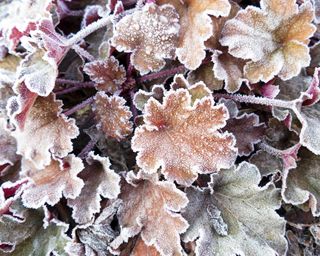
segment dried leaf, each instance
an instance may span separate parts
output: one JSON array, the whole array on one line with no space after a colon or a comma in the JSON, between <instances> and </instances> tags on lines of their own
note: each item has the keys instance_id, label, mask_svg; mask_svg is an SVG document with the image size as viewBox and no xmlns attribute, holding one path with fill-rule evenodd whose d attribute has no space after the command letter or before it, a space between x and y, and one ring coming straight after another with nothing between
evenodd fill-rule
<instances>
[{"instance_id":1,"label":"dried leaf","mask_svg":"<svg viewBox=\"0 0 320 256\"><path fill-rule=\"evenodd\" d=\"M311 209L314 216L320 216L320 180L319 171L320 161L320 157L303 148L300 151L299 155L301 159L297 163L297 168L292 170L287 169L283 175L283 184L282 193L284 201L296 205L301 204L309 200L309 205Z\"/></svg>"},{"instance_id":2,"label":"dried leaf","mask_svg":"<svg viewBox=\"0 0 320 256\"><path fill-rule=\"evenodd\" d=\"M24 168L23 166L25 176L30 179L30 184L24 191L22 195L22 200L24 205L29 208L38 208L46 203L50 205L56 205L62 197L74 199L79 195L85 183L77 176L82 170L84 166L80 158L78 158L73 155L69 155L61 160L52 160L50 165L41 170L36 169L32 164L25 163Z\"/></svg>"},{"instance_id":3,"label":"dried leaf","mask_svg":"<svg viewBox=\"0 0 320 256\"><path fill-rule=\"evenodd\" d=\"M248 59L252 60L245 65L244 69L246 77L253 83L261 80L266 82L277 75L283 80L287 80L299 74L302 67L308 66L310 62L309 50L307 46L309 39L315 31L315 26L311 24L314 17L313 9L310 2L304 3L298 8L294 0L285 1L283 0L261 0L261 9L251 6L248 7L244 10L239 11L236 17L227 21L222 32L221 45L229 47L229 53L238 58ZM286 8L282 8L285 4Z\"/></svg>"},{"instance_id":4,"label":"dried leaf","mask_svg":"<svg viewBox=\"0 0 320 256\"><path fill-rule=\"evenodd\" d=\"M64 247L69 240L70 240L65 233L69 227L65 223L52 219L45 228L43 224L43 220L45 216L42 209L27 209L23 207L19 200L11 206L11 209L18 218L8 215L4 215L0 216L0 244L3 243L12 246L12 251L5 253L0 249L0 255L10 255L14 256L29 255L40 256L53 254L56 255L65 255Z\"/></svg>"},{"instance_id":5,"label":"dried leaf","mask_svg":"<svg viewBox=\"0 0 320 256\"><path fill-rule=\"evenodd\" d=\"M108 92L113 93L120 89L120 87L126 80L126 72L123 66L119 64L118 60L112 56L105 60L98 60L91 62L87 63L84 67L84 72L89 75L91 80L97 83L96 88L99 90Z\"/></svg>"},{"instance_id":6,"label":"dried leaf","mask_svg":"<svg viewBox=\"0 0 320 256\"><path fill-rule=\"evenodd\" d=\"M111 41L112 45L117 48L118 51L133 52L131 55L131 62L134 66L141 74L145 74L151 71L157 71L164 67L165 63L164 58L173 59L175 56L174 52L178 41L178 34L179 30L178 15L173 7L169 5L158 6L155 4L151 3L145 5L141 10L137 10L133 14L125 16L116 24L115 28L114 35Z\"/></svg>"},{"instance_id":7,"label":"dried leaf","mask_svg":"<svg viewBox=\"0 0 320 256\"><path fill-rule=\"evenodd\" d=\"M213 180L210 189L201 190L193 187L187 188L187 193L189 200L187 208L183 211L183 215L189 223L190 227L184 235L184 241L192 241L196 239L196 255L219 255L223 256L236 255L259 255L264 256L268 255L272 256L276 254L284 255L287 248L287 243L284 237L285 225L285 220L276 214L275 209L280 208L280 193L271 183L261 188L258 185L261 178L259 171L255 166L246 162L242 162L238 167L223 171L218 175L212 175Z\"/></svg>"},{"instance_id":8,"label":"dried leaf","mask_svg":"<svg viewBox=\"0 0 320 256\"><path fill-rule=\"evenodd\" d=\"M238 156L247 156L254 151L254 145L260 142L264 135L266 130L266 127L264 123L259 123L259 116L253 113L249 114L245 114L228 120L226 125L223 129L223 131L227 131L231 133L235 136L236 140L236 146L238 149Z\"/></svg>"},{"instance_id":9,"label":"dried leaf","mask_svg":"<svg viewBox=\"0 0 320 256\"><path fill-rule=\"evenodd\" d=\"M110 96L110 97L103 92L98 92L95 97L95 105L94 110L96 117L98 121L97 127L104 132L106 137L114 138L118 140L122 140L132 132L132 123L129 119L132 117L132 113L126 105L126 101L122 97L116 96Z\"/></svg>"},{"instance_id":10,"label":"dried leaf","mask_svg":"<svg viewBox=\"0 0 320 256\"><path fill-rule=\"evenodd\" d=\"M18 128L11 134L17 139L17 153L23 156L34 164L36 168L43 169L45 165L49 164L51 160L51 153L57 157L63 157L73 150L72 141L70 140L78 136L79 132L74 119L67 119L65 115L61 114L61 110L62 102L55 99L54 94L51 94L47 97L38 97L27 115L23 128Z\"/></svg>"},{"instance_id":11,"label":"dried leaf","mask_svg":"<svg viewBox=\"0 0 320 256\"><path fill-rule=\"evenodd\" d=\"M127 183L123 184L119 198L124 202L118 213L118 217L121 229L121 234L110 244L114 248L119 247L123 242L127 242L129 238L134 236L140 233L143 241L149 246L153 246L163 255L182 255L182 249L180 243L180 234L186 231L188 224L177 212L187 205L188 201L184 193L177 189L173 183L166 181L158 181L157 174L149 177L145 176L140 172L136 177L131 171L127 177Z\"/></svg>"},{"instance_id":12,"label":"dried leaf","mask_svg":"<svg viewBox=\"0 0 320 256\"><path fill-rule=\"evenodd\" d=\"M96 155L92 152L88 153L87 162L88 164L85 168L79 175L79 176L85 183L80 195L74 199L68 199L68 205L73 208L72 218L78 223L88 223L92 218L94 214L100 211L100 205L101 197L111 199L115 199L120 192L120 176L110 169L111 164L108 158Z\"/></svg>"},{"instance_id":13,"label":"dried leaf","mask_svg":"<svg viewBox=\"0 0 320 256\"><path fill-rule=\"evenodd\" d=\"M181 184L189 186L197 177L199 173L207 173L216 172L220 169L229 167L233 164L238 151L234 148L235 140L231 134L225 133L221 133L217 130L224 127L229 116L227 110L222 104L215 106L212 97L205 97L200 100L196 100L195 104L191 106L191 94L185 89L179 89L176 91L170 91L166 93L162 104L151 97L145 107L144 124L135 130L135 134L132 140L132 147L133 151L138 152L137 163L143 170L149 173L155 173L160 166L163 174L170 180L174 180Z\"/></svg>"},{"instance_id":14,"label":"dried leaf","mask_svg":"<svg viewBox=\"0 0 320 256\"><path fill-rule=\"evenodd\" d=\"M209 15L217 16L228 16L231 6L228 0L204 0L200 1L194 0L187 1L173 0L158 0L157 3L162 4L166 3L171 4L175 7L180 17L180 22L179 43L176 52L180 62L184 64L189 69L194 70L198 68L205 57L205 41L209 39L213 34L212 22Z\"/></svg>"}]
</instances>

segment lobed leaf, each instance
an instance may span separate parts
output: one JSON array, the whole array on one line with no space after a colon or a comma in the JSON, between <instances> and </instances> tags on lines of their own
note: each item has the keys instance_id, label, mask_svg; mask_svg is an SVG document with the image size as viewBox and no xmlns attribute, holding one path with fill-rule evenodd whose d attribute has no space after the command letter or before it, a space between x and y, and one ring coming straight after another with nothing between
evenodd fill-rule
<instances>
[{"instance_id":1,"label":"lobed leaf","mask_svg":"<svg viewBox=\"0 0 320 256\"><path fill-rule=\"evenodd\" d=\"M121 229L120 235L110 244L114 248L119 247L123 242L127 242L129 238L134 236L140 233L142 239L146 245L153 246L163 255L182 255L182 248L180 244L180 234L186 231L188 225L178 212L186 205L188 201L184 193L177 189L173 183L166 181L158 181L157 175L146 176L140 171L136 176L131 171L127 176L127 183L124 183L121 188L121 193L119 197L122 201L122 206L118 212L118 218Z\"/></svg>"},{"instance_id":2,"label":"lobed leaf","mask_svg":"<svg viewBox=\"0 0 320 256\"><path fill-rule=\"evenodd\" d=\"M219 129L224 127L228 118L228 111L222 104L215 106L212 97L206 97L196 100L193 106L191 103L191 94L185 89L177 89L179 90L166 92L162 104L151 97L145 106L144 121L145 124L139 127L135 130L135 134L132 140L132 147L133 151L138 152L137 159L137 163L146 173L155 173L160 166L162 172L167 179L176 181L180 184L188 186L196 179L199 173L207 173L216 172L220 169L229 167L233 164L238 151L234 148L235 140L231 134L219 132Z\"/></svg>"},{"instance_id":3,"label":"lobed leaf","mask_svg":"<svg viewBox=\"0 0 320 256\"><path fill-rule=\"evenodd\" d=\"M178 42L178 33L180 27L178 21L179 17L174 8L170 5L157 6L156 4L150 3L144 6L141 10L137 10L133 14L125 16L116 24L113 37L111 40L112 45L119 51L132 52L131 57L131 63L141 74L145 74L151 71L157 71L164 67L165 63L164 58L173 59L175 56L175 48Z\"/></svg>"},{"instance_id":4,"label":"lobed leaf","mask_svg":"<svg viewBox=\"0 0 320 256\"><path fill-rule=\"evenodd\" d=\"M179 21L180 25L179 40L178 47L175 51L180 62L184 64L186 68L193 70L198 68L205 57L205 41L213 35L212 21L209 15L212 15L216 17L221 16L226 16L229 14L231 6L228 0L204 0L200 1L194 0L183 1L177 0L157 0L156 2L160 4L172 4L178 12L180 17Z\"/></svg>"},{"instance_id":5,"label":"lobed leaf","mask_svg":"<svg viewBox=\"0 0 320 256\"><path fill-rule=\"evenodd\" d=\"M122 97L116 96L109 96L102 92L98 92L95 97L95 104L94 111L96 115L96 118L98 122L97 127L104 132L106 137L114 138L118 140L122 140L132 132L132 123L129 119L132 117L132 113L126 105L126 101Z\"/></svg>"},{"instance_id":6,"label":"lobed leaf","mask_svg":"<svg viewBox=\"0 0 320 256\"><path fill-rule=\"evenodd\" d=\"M113 93L120 89L120 87L126 80L126 72L123 66L119 64L118 60L112 56L105 60L96 60L92 62L85 64L84 68L84 72L90 76L90 79L96 83L96 88L101 91L105 91L111 93Z\"/></svg>"},{"instance_id":7,"label":"lobed leaf","mask_svg":"<svg viewBox=\"0 0 320 256\"><path fill-rule=\"evenodd\" d=\"M29 110L23 128L19 127L11 134L17 141L17 153L22 155L26 159L30 161L39 169L43 169L46 165L50 164L52 154L57 157L65 157L73 148L71 140L72 139L78 136L79 132L74 119L68 119L65 115L61 114L61 110L62 102L55 99L55 94L51 94L47 97L37 97L33 105ZM35 133L38 135L35 137Z\"/></svg>"},{"instance_id":8,"label":"lobed leaf","mask_svg":"<svg viewBox=\"0 0 320 256\"><path fill-rule=\"evenodd\" d=\"M314 216L320 216L320 195L319 168L320 160L319 156L315 155L307 149L303 148L300 152L300 161L297 162L297 168L290 170L287 168L283 175L283 180L282 195L285 202L297 205L301 204L309 200L309 206Z\"/></svg>"},{"instance_id":9,"label":"lobed leaf","mask_svg":"<svg viewBox=\"0 0 320 256\"><path fill-rule=\"evenodd\" d=\"M212 182L209 188L202 190L193 187L187 188L187 193L189 200L189 204L182 214L186 218L190 225L183 237L184 241L192 241L196 239L196 255L258 255L264 256L269 255L284 255L287 249L287 243L284 237L285 225L285 221L275 211L280 205L280 193L271 183L261 188L258 185L261 178L259 171L255 166L246 162L242 162L238 167L225 170L217 175L212 175Z\"/></svg>"},{"instance_id":10,"label":"lobed leaf","mask_svg":"<svg viewBox=\"0 0 320 256\"><path fill-rule=\"evenodd\" d=\"M315 27L311 23L314 17L313 9L310 2L304 3L298 8L294 0L287 1L279 0L263 0L261 3L261 9L255 7L249 6L244 10L239 11L235 18L227 21L222 32L221 45L229 47L229 53L236 57L251 60L244 67L244 71L247 78L253 83L260 80L267 82L277 74L282 80L287 80L299 74L302 67L308 66L310 62L309 50L307 46L309 39L315 31ZM285 4L286 8L282 8Z\"/></svg>"},{"instance_id":11,"label":"lobed leaf","mask_svg":"<svg viewBox=\"0 0 320 256\"><path fill-rule=\"evenodd\" d=\"M84 186L79 196L74 199L68 199L68 206L72 207L73 211L72 216L75 221L82 224L87 223L91 220L95 213L100 212L100 205L101 197L112 199L116 199L120 191L120 176L117 174L110 168L111 164L108 158L97 155L90 151L86 160L88 164L86 165L84 170L79 174L79 178L84 181Z\"/></svg>"},{"instance_id":12,"label":"lobed leaf","mask_svg":"<svg viewBox=\"0 0 320 256\"><path fill-rule=\"evenodd\" d=\"M228 120L226 125L223 129L223 131L227 131L231 133L235 136L236 140L236 146L238 149L238 156L247 156L254 151L254 145L260 142L263 137L265 133L266 127L264 123L259 123L259 116L253 113L249 114L244 114Z\"/></svg>"},{"instance_id":13,"label":"lobed leaf","mask_svg":"<svg viewBox=\"0 0 320 256\"><path fill-rule=\"evenodd\" d=\"M32 164L24 162L23 173L30 181L29 186L24 191L22 195L22 201L24 205L29 208L38 208L46 203L53 206L53 205L57 204L62 197L74 199L79 195L84 185L84 181L76 176L83 170L84 166L80 158L78 158L73 155L69 155L61 160L52 160L49 165L40 170L36 169Z\"/></svg>"}]
</instances>

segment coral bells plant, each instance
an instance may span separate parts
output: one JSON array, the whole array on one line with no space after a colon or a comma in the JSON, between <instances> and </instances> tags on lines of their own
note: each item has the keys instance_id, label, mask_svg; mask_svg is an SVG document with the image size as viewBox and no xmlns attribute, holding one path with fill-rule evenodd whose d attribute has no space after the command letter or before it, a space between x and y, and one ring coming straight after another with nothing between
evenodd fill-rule
<instances>
[{"instance_id":1,"label":"coral bells plant","mask_svg":"<svg viewBox=\"0 0 320 256\"><path fill-rule=\"evenodd\" d=\"M320 90L319 86L320 64L320 1L316 0L85 0L5 0L0 2L0 255L35 256L55 255L96 256L104 255L139 256L229 256L320 255Z\"/></svg>"}]
</instances>

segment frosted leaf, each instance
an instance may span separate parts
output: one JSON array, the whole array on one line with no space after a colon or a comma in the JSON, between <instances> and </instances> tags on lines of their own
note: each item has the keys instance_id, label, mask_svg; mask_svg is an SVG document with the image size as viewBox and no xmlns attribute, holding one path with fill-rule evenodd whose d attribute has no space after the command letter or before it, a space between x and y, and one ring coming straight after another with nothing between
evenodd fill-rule
<instances>
[{"instance_id":1,"label":"frosted leaf","mask_svg":"<svg viewBox=\"0 0 320 256\"><path fill-rule=\"evenodd\" d=\"M250 157L250 162L258 167L260 172L262 176L267 176L274 173L281 172L283 169L283 163L281 159L276 157L265 151L261 150L259 150Z\"/></svg>"},{"instance_id":2,"label":"frosted leaf","mask_svg":"<svg viewBox=\"0 0 320 256\"><path fill-rule=\"evenodd\" d=\"M135 106L138 110L143 111L145 105L151 97L161 102L164 96L165 91L166 91L163 85L154 85L152 88L151 92L148 92L141 90L135 93L133 101Z\"/></svg>"},{"instance_id":3,"label":"frosted leaf","mask_svg":"<svg viewBox=\"0 0 320 256\"><path fill-rule=\"evenodd\" d=\"M21 129L23 129L24 126L28 115L30 110L32 107L38 95L37 94L30 91L23 82L14 87L15 91L18 95L17 96L13 96L8 99L7 105L6 107L8 116L10 117L10 122Z\"/></svg>"},{"instance_id":4,"label":"frosted leaf","mask_svg":"<svg viewBox=\"0 0 320 256\"><path fill-rule=\"evenodd\" d=\"M282 193L284 201L291 204L298 205L303 203L309 200L309 205L314 216L320 216L320 175L319 171L320 163L320 157L316 155L304 148L302 148L299 153L300 159L297 163L297 168L290 170L286 170L283 176L283 182Z\"/></svg>"},{"instance_id":5,"label":"frosted leaf","mask_svg":"<svg viewBox=\"0 0 320 256\"><path fill-rule=\"evenodd\" d=\"M14 256L29 255L40 256L53 254L56 255L65 255L64 247L70 239L65 233L68 229L68 225L54 219L50 221L46 227L44 227L43 222L45 215L42 209L27 209L21 206L20 200L13 204L10 208L19 219L9 215L4 215L0 216L0 243L8 244L13 247L10 252L5 253L0 249L0 255L10 255Z\"/></svg>"},{"instance_id":6,"label":"frosted leaf","mask_svg":"<svg viewBox=\"0 0 320 256\"><path fill-rule=\"evenodd\" d=\"M242 162L238 167L223 171L216 175L212 175L213 181L210 189L206 188L203 191L194 187L187 188L187 195L189 200L189 204L183 211L182 215L186 218L190 225L183 237L183 241L192 241L196 239L196 255L203 256L219 255L223 256L238 255L243 255L272 256L276 254L284 255L287 248L287 243L284 237L285 227L285 221L275 211L280 205L280 193L271 183L261 188L258 185L261 178L259 171L255 166L246 162Z\"/></svg>"},{"instance_id":7,"label":"frosted leaf","mask_svg":"<svg viewBox=\"0 0 320 256\"><path fill-rule=\"evenodd\" d=\"M105 91L110 93L114 93L115 91L119 90L121 85L126 81L126 74L125 70L123 66L119 64L118 60L112 56L105 60L98 60L88 63L84 67L84 72L89 75L91 80L97 84L96 87L98 90Z\"/></svg>"},{"instance_id":8,"label":"frosted leaf","mask_svg":"<svg viewBox=\"0 0 320 256\"><path fill-rule=\"evenodd\" d=\"M117 96L109 96L102 92L98 92L95 97L95 104L94 111L96 115L96 119L98 120L97 128L103 131L106 137L110 137L114 138L118 140L122 140L132 132L132 123L129 119L132 117L132 113L126 105L125 106L126 102L124 98Z\"/></svg>"},{"instance_id":9,"label":"frosted leaf","mask_svg":"<svg viewBox=\"0 0 320 256\"><path fill-rule=\"evenodd\" d=\"M21 60L21 58L13 55L8 55L0 61L0 86L2 86L5 84L9 84L12 86L14 83L16 78L16 73L17 67L18 67Z\"/></svg>"},{"instance_id":10,"label":"frosted leaf","mask_svg":"<svg viewBox=\"0 0 320 256\"><path fill-rule=\"evenodd\" d=\"M139 238L138 239L135 243L134 249L133 250L130 255L133 256L142 256L140 255L149 256L160 256L160 254L156 249L154 246L149 246L142 240L144 239Z\"/></svg>"},{"instance_id":11,"label":"frosted leaf","mask_svg":"<svg viewBox=\"0 0 320 256\"><path fill-rule=\"evenodd\" d=\"M157 71L164 67L165 63L164 58L173 59L175 56L175 51L178 41L179 26L178 19L179 17L174 8L170 5L157 6L156 4L151 3L145 5L141 10L137 10L133 14L125 16L116 24L113 38L111 40L112 45L119 51L129 52L133 52L131 55L131 62L136 69L142 74L145 74L151 71Z\"/></svg>"},{"instance_id":12,"label":"frosted leaf","mask_svg":"<svg viewBox=\"0 0 320 256\"><path fill-rule=\"evenodd\" d=\"M230 167L234 162L238 151L234 148L235 140L231 134L227 133L221 133L218 129L223 128L229 116L227 110L222 104L215 106L212 97L205 97L196 101L192 107L191 102L191 94L185 89L179 89L175 91L170 90L166 93L162 104L151 97L145 107L144 120L145 124L139 127L135 130L135 134L132 140L132 147L133 151L138 152L137 163L146 173L155 173L160 166L163 174L170 180L174 180L181 184L189 186L197 177L199 173L207 173L216 172L220 169Z\"/></svg>"},{"instance_id":13,"label":"frosted leaf","mask_svg":"<svg viewBox=\"0 0 320 256\"><path fill-rule=\"evenodd\" d=\"M94 214L100 211L100 205L101 197L111 199L115 199L120 192L120 176L110 169L111 164L110 163L109 158L103 157L96 155L92 152L88 153L87 162L88 164L85 168L78 176L83 180L85 184L80 194L77 198L73 199L68 199L68 206L73 208L72 218L78 223L88 223L92 218Z\"/></svg>"},{"instance_id":14,"label":"frosted leaf","mask_svg":"<svg viewBox=\"0 0 320 256\"><path fill-rule=\"evenodd\" d=\"M209 89L213 91L222 89L223 87L223 81L219 80L214 74L212 70L213 70L213 64L211 63L207 63L209 64L204 64L202 65L197 69L188 73L187 79L190 84L193 84L201 81L205 83Z\"/></svg>"},{"instance_id":15,"label":"frosted leaf","mask_svg":"<svg viewBox=\"0 0 320 256\"><path fill-rule=\"evenodd\" d=\"M11 132L7 129L7 122L5 118L0 117L0 166L5 164L7 163L11 165L13 165L18 159L18 157L16 153L17 147L16 139L11 136Z\"/></svg>"},{"instance_id":16,"label":"frosted leaf","mask_svg":"<svg viewBox=\"0 0 320 256\"><path fill-rule=\"evenodd\" d=\"M229 53L236 57L251 60L244 66L245 76L253 83L260 80L267 82L277 74L282 80L287 80L299 74L302 67L308 66L310 62L309 50L307 45L311 36L315 33L315 28L311 23L314 16L313 9L311 3L307 2L298 7L295 0L283 1L285 0L263 0L261 3L261 9L251 6L248 7L244 10L239 11L235 18L227 21L222 32L221 45L229 47ZM281 7L286 6L286 8Z\"/></svg>"},{"instance_id":17,"label":"frosted leaf","mask_svg":"<svg viewBox=\"0 0 320 256\"><path fill-rule=\"evenodd\" d=\"M82 248L83 253L79 255L111 255L109 252L110 247L109 246L111 241L119 234L118 230L116 231L112 229L111 224L118 210L121 205L121 200L116 200L114 201L108 201L106 206L103 210L98 216L92 224L81 225L76 227L73 234L76 241L80 241L82 243L74 243L69 245L68 247L73 247L73 249L76 245L79 249Z\"/></svg>"},{"instance_id":18,"label":"frosted leaf","mask_svg":"<svg viewBox=\"0 0 320 256\"><path fill-rule=\"evenodd\" d=\"M2 3L0 3L0 34L3 34L5 44L8 46L11 51L16 47L20 40L22 36L27 35L32 31L36 29L36 24L43 18L47 18L51 17L50 8L52 4L52 0L14 0L10 1L5 1Z\"/></svg>"},{"instance_id":19,"label":"frosted leaf","mask_svg":"<svg viewBox=\"0 0 320 256\"><path fill-rule=\"evenodd\" d=\"M52 91L55 85L55 81L58 74L58 68L56 63L54 59L47 56L45 51L39 48L33 52L27 55L24 60L22 60L19 67L17 71L18 73L18 81L20 82L24 81L25 84L30 91L36 93L41 96L48 96Z\"/></svg>"},{"instance_id":20,"label":"frosted leaf","mask_svg":"<svg viewBox=\"0 0 320 256\"><path fill-rule=\"evenodd\" d=\"M175 0L158 0L157 3L161 4L165 3L172 4L176 9L180 17L180 22L179 44L176 53L180 62L184 64L186 68L193 70L198 68L205 57L205 41L210 38L213 34L212 22L209 15L217 16L228 16L231 7L229 1L225 0L204 0L200 1L196 0L185 1Z\"/></svg>"},{"instance_id":21,"label":"frosted leaf","mask_svg":"<svg viewBox=\"0 0 320 256\"><path fill-rule=\"evenodd\" d=\"M239 156L244 156L242 155L248 156L254 149L254 145L260 142L264 135L266 130L266 127L264 123L259 123L259 116L253 113L249 114L245 114L228 120L226 125L223 129L223 131L227 131L231 133L235 136L236 140L236 147L238 148L238 152Z\"/></svg>"},{"instance_id":22,"label":"frosted leaf","mask_svg":"<svg viewBox=\"0 0 320 256\"><path fill-rule=\"evenodd\" d=\"M198 100L200 100L205 97L210 97L212 93L205 84L201 81L191 85L184 77L183 75L179 74L174 77L173 82L170 84L170 88L174 90L183 89L187 89L191 97L191 105L192 105Z\"/></svg>"},{"instance_id":23,"label":"frosted leaf","mask_svg":"<svg viewBox=\"0 0 320 256\"><path fill-rule=\"evenodd\" d=\"M313 68L319 67L320 65L320 42L317 43L310 48L311 62L309 66Z\"/></svg>"},{"instance_id":24,"label":"frosted leaf","mask_svg":"<svg viewBox=\"0 0 320 256\"><path fill-rule=\"evenodd\" d=\"M52 20L50 19L43 19L38 26L37 30L31 32L32 37L36 39L38 45L40 45L42 49L44 49L46 53L45 60L48 59L53 59L56 63L60 63L62 59L70 48L71 47L67 45L67 39L55 31L55 27Z\"/></svg>"},{"instance_id":25,"label":"frosted leaf","mask_svg":"<svg viewBox=\"0 0 320 256\"><path fill-rule=\"evenodd\" d=\"M184 193L176 188L172 182L164 181L159 181L156 174L148 177L139 172L136 177L131 171L127 176L127 183L124 183L121 188L121 193L119 197L122 201L122 206L118 211L118 218L121 229L120 235L111 243L111 247L118 248L123 242L127 242L129 238L134 236L140 233L143 241L149 246L153 246L163 255L182 255L182 248L180 244L180 234L186 231L188 224L178 213L182 208L186 206L188 201Z\"/></svg>"},{"instance_id":26,"label":"frosted leaf","mask_svg":"<svg viewBox=\"0 0 320 256\"><path fill-rule=\"evenodd\" d=\"M216 78L220 80L225 82L225 88L227 92L234 92L238 91L243 81L246 81L243 70L246 61L234 57L228 53L228 48L222 46L219 42L221 35L222 30L226 22L236 16L237 13L240 9L239 5L231 1L231 9L228 17L211 17L213 26L213 34L206 42L206 47L213 51L212 60L214 64L212 69Z\"/></svg>"},{"instance_id":27,"label":"frosted leaf","mask_svg":"<svg viewBox=\"0 0 320 256\"><path fill-rule=\"evenodd\" d=\"M55 94L51 94L47 97L37 97L31 108L28 111L23 127L19 127L11 134L17 139L17 153L22 155L26 159L31 161L37 169L43 169L45 165L49 164L51 160L51 154L57 157L63 157L73 150L71 139L72 139L78 136L79 132L74 119L69 119L63 114L61 114L61 110L62 102L55 99Z\"/></svg>"},{"instance_id":28,"label":"frosted leaf","mask_svg":"<svg viewBox=\"0 0 320 256\"><path fill-rule=\"evenodd\" d=\"M38 208L46 203L52 206L59 202L62 197L74 199L79 195L84 185L84 181L76 176L83 170L84 166L80 158L78 158L73 155L69 155L61 160L52 160L50 164L43 169L39 170L35 168L32 164L26 163L23 166L25 176L30 179L30 184L24 191L22 195L22 200L24 205L29 208Z\"/></svg>"}]
</instances>

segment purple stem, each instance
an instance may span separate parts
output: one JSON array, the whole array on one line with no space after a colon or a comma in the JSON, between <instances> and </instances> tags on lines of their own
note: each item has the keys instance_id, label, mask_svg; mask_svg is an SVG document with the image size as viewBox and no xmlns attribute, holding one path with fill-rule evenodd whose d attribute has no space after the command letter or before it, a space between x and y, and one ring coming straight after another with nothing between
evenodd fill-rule
<instances>
[{"instance_id":1,"label":"purple stem","mask_svg":"<svg viewBox=\"0 0 320 256\"><path fill-rule=\"evenodd\" d=\"M69 116L81 109L87 106L88 105L90 105L94 100L94 96L93 96L89 98L77 105L69 109L62 113L65 114L63 115Z\"/></svg>"},{"instance_id":2,"label":"purple stem","mask_svg":"<svg viewBox=\"0 0 320 256\"><path fill-rule=\"evenodd\" d=\"M92 88L94 87L94 83L90 82L83 82L85 83L81 83L77 84L74 86L67 88L55 91L55 94L58 95L63 95L69 93L86 88Z\"/></svg>"},{"instance_id":3,"label":"purple stem","mask_svg":"<svg viewBox=\"0 0 320 256\"><path fill-rule=\"evenodd\" d=\"M152 80L158 79L159 78L172 76L172 75L183 72L186 69L183 64L179 66L172 69L169 69L154 73L147 75L145 75L141 77L136 79L137 82L140 83L146 82Z\"/></svg>"},{"instance_id":4,"label":"purple stem","mask_svg":"<svg viewBox=\"0 0 320 256\"><path fill-rule=\"evenodd\" d=\"M80 157L82 159L86 158L89 152L94 148L96 143L97 143L97 139L91 139L88 143L82 150L79 154L78 157Z\"/></svg>"}]
</instances>

